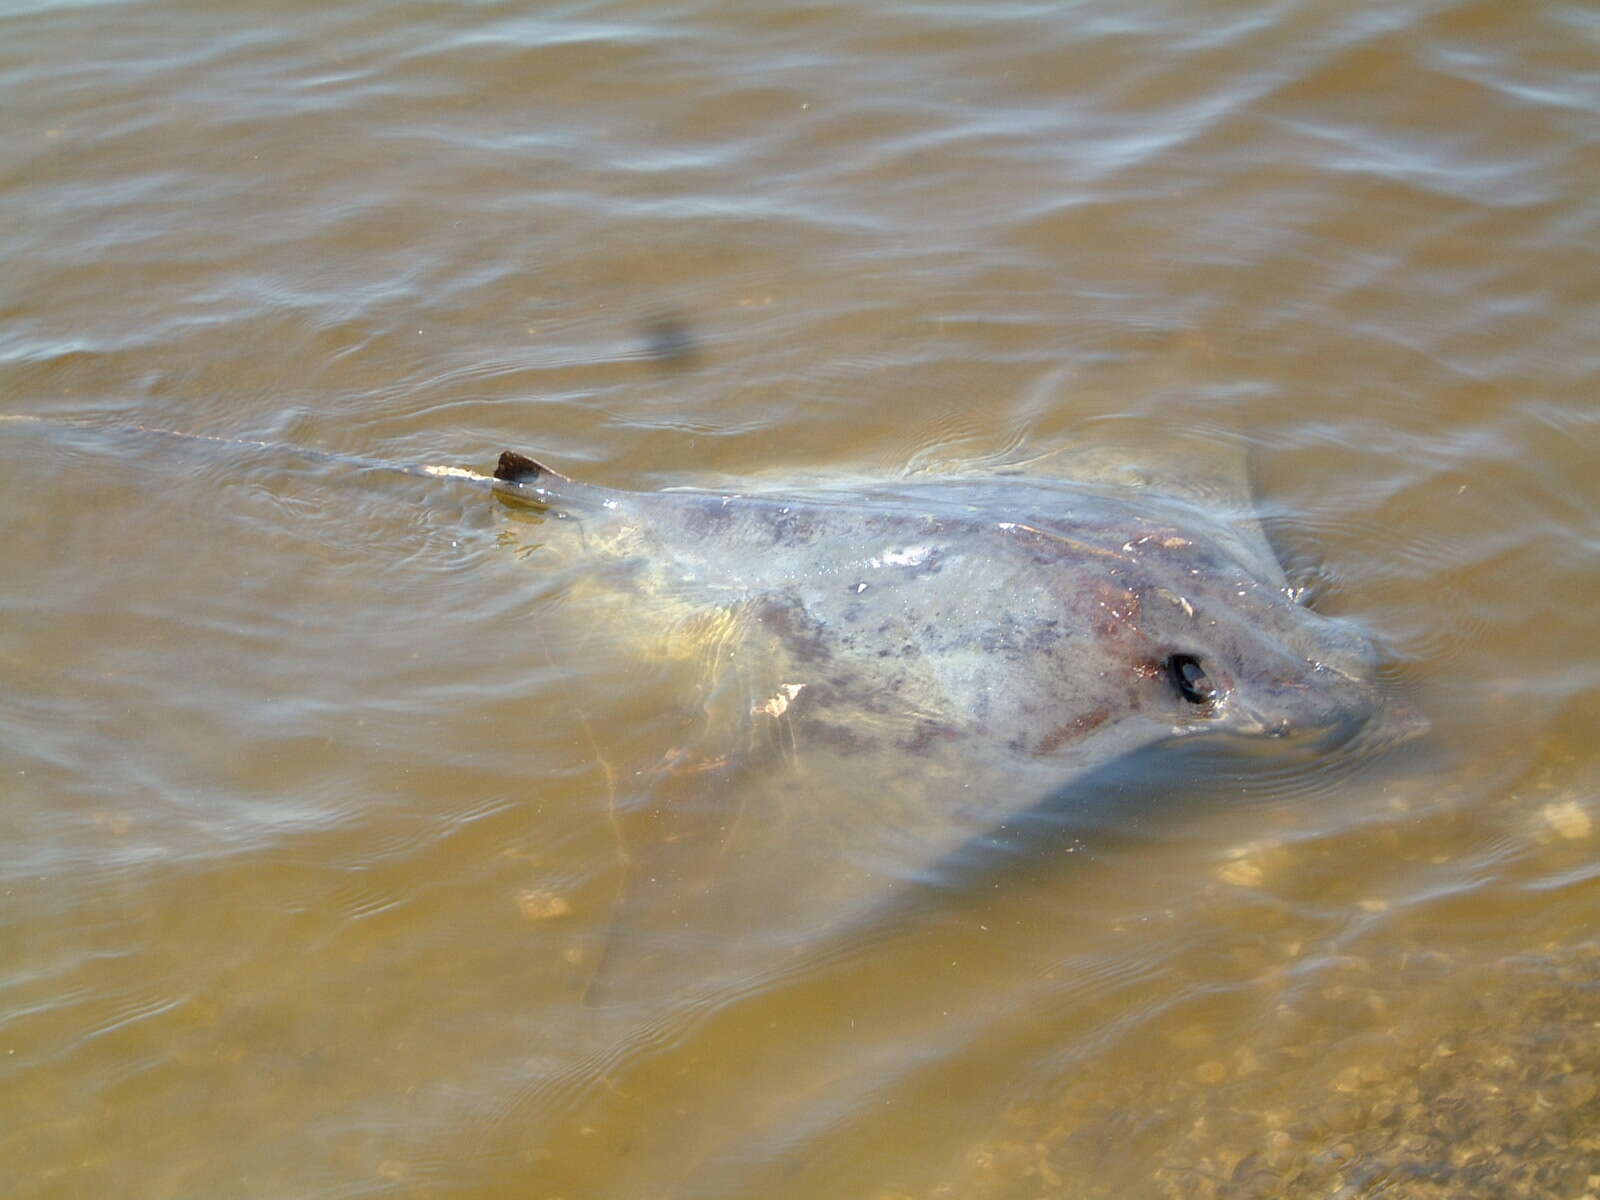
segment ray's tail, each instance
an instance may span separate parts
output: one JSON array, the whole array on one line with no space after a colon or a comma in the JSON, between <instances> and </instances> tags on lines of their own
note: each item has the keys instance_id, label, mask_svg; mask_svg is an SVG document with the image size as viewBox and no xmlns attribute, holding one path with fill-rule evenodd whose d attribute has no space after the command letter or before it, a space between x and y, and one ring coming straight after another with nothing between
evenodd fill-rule
<instances>
[{"instance_id":1,"label":"ray's tail","mask_svg":"<svg viewBox=\"0 0 1600 1200\"><path fill-rule=\"evenodd\" d=\"M492 475L457 465L401 462L286 443L186 432L141 424L19 414L0 414L0 424L27 425L46 430L69 431L114 444L121 438L149 439L189 446L209 446L241 454L272 454L293 460L329 463L357 470L451 480L493 490L497 496L516 504L562 515L616 508L617 502L609 489L580 483L538 461L510 449L503 452ZM108 446L100 447L107 453L115 452Z\"/></svg>"},{"instance_id":2,"label":"ray's tail","mask_svg":"<svg viewBox=\"0 0 1600 1200\"><path fill-rule=\"evenodd\" d=\"M193 446L208 445L242 453L268 453L302 461L331 463L362 470L458 480L481 486L494 486L496 477L468 468L453 465L397 462L362 455L275 442L181 431L129 422L95 421L69 417L50 417L27 414L0 414L0 423L25 424L47 429L80 431L110 439L123 438L147 438Z\"/></svg>"}]
</instances>

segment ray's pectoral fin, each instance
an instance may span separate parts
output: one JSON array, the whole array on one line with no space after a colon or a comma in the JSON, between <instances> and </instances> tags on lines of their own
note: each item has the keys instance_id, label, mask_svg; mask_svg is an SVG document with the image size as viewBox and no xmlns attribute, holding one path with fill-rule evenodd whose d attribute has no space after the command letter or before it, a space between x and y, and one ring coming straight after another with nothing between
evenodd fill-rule
<instances>
[{"instance_id":1,"label":"ray's pectoral fin","mask_svg":"<svg viewBox=\"0 0 1600 1200\"><path fill-rule=\"evenodd\" d=\"M827 644L798 607L756 602L738 614L739 630L760 649L707 674L691 733L638 778L639 789L617 814L626 867L604 955L586 993L587 1003L605 1007L748 991L813 962L816 952L847 944L873 924L872 914L888 895L995 820L992 806L971 801L1004 781L973 758L971 745L946 717L916 709L906 696L930 692L931 681L904 679L890 689L842 646Z\"/></svg>"},{"instance_id":2,"label":"ray's pectoral fin","mask_svg":"<svg viewBox=\"0 0 1600 1200\"><path fill-rule=\"evenodd\" d=\"M631 793L613 810L624 867L602 957L584 996L588 1004L605 1006L635 998L651 999L718 970L736 956L747 923L737 914L739 885L774 847L761 823L774 815L752 803L763 776L793 760L792 726L781 710L790 698L806 689L782 685L780 659L774 648L734 660L730 652L750 630L748 611L735 607L679 626L672 654L698 661L693 698L686 695L675 744L628 775Z\"/></svg>"},{"instance_id":3,"label":"ray's pectoral fin","mask_svg":"<svg viewBox=\"0 0 1600 1200\"><path fill-rule=\"evenodd\" d=\"M598 1008L679 989L687 978L710 976L737 951L742 926L724 900L730 855L729 823L738 821L738 811L728 811L725 802L742 770L724 759L676 749L662 762L631 811L623 816L624 873L599 963L585 991L585 1002Z\"/></svg>"},{"instance_id":4,"label":"ray's pectoral fin","mask_svg":"<svg viewBox=\"0 0 1600 1200\"><path fill-rule=\"evenodd\" d=\"M751 693L745 730L732 754L720 738L668 757L621 822L627 867L604 954L585 996L590 1005L658 1004L674 997L724 995L762 987L897 926L883 906L1005 815L1039 800L1034 781L1011 767L988 761L960 734L914 717L886 716L826 697L827 685L781 684Z\"/></svg>"},{"instance_id":5,"label":"ray's pectoral fin","mask_svg":"<svg viewBox=\"0 0 1600 1200\"><path fill-rule=\"evenodd\" d=\"M1245 438L1223 432L1207 435L1196 433L1173 438L1157 453L1153 485L1184 499L1201 510L1220 513L1239 539L1239 550L1280 586L1287 586L1282 561L1265 530L1254 481L1251 445Z\"/></svg>"},{"instance_id":6,"label":"ray's pectoral fin","mask_svg":"<svg viewBox=\"0 0 1600 1200\"><path fill-rule=\"evenodd\" d=\"M1012 465L1015 473L1152 494L1185 502L1199 511L1222 518L1233 535L1233 550L1279 586L1287 586L1281 559L1264 529L1253 483L1250 444L1246 439L1225 430L1205 431L1154 432L1141 420L1120 441L1116 432L1122 421L1106 420L1092 444L1064 446Z\"/></svg>"}]
</instances>

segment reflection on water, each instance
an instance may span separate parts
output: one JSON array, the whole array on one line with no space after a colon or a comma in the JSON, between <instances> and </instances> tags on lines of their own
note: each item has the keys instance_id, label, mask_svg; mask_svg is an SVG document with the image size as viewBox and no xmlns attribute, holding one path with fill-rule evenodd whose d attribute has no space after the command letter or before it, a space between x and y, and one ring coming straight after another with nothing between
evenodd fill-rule
<instances>
[{"instance_id":1,"label":"reflection on water","mask_svg":"<svg viewBox=\"0 0 1600 1200\"><path fill-rule=\"evenodd\" d=\"M1579 5L1161 6L1123 12L1041 6L585 3L534 14L491 6L62 4L41 0L0 8L0 78L11 135L0 146L0 408L99 427L0 423L0 780L0 1191L9 1196L1578 1196L1600 1192L1596 906L1594 359L1598 151L1592 15ZM1305 768L1185 753L1128 766L1092 798L1032 814L938 865L890 919L768 983L701 1006L586 1007L625 863L616 828L650 768L695 766L713 628L685 609L663 639L625 618L627 573L597 579L550 521L461 486L276 452L113 435L125 423L486 471L509 445L591 481L637 489L801 485L851 472L893 480L1179 429L1248 439L1273 539L1320 609L1376 633L1433 729L1425 743Z\"/></svg>"}]
</instances>

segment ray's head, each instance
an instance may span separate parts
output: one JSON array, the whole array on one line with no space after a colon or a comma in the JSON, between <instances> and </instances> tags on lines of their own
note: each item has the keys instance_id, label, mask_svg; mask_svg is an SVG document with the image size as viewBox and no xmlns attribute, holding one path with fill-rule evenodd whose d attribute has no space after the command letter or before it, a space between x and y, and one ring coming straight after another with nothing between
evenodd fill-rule
<instances>
[{"instance_id":1,"label":"ray's head","mask_svg":"<svg viewBox=\"0 0 1600 1200\"><path fill-rule=\"evenodd\" d=\"M1361 732L1387 744L1417 735L1427 724L1384 678L1382 654L1371 636L1356 623L1320 615L1299 601L1273 559L1265 562L1248 544L1225 534L1214 540L1167 536L1124 571L1125 604L1138 610L1126 650L1136 656L1129 666L1148 713L1166 713L1177 736L1212 733L1321 747L1341 743Z\"/></svg>"}]
</instances>

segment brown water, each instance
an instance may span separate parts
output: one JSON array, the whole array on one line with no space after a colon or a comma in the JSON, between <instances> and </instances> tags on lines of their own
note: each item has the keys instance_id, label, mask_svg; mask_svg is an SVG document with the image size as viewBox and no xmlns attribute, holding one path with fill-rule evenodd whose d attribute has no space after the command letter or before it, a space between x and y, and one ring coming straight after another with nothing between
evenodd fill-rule
<instances>
[{"instance_id":1,"label":"brown water","mask_svg":"<svg viewBox=\"0 0 1600 1200\"><path fill-rule=\"evenodd\" d=\"M1431 736L1339 773L1178 758L1155 765L1104 829L1042 817L974 876L953 874L909 926L712 1007L613 1012L582 1005L621 870L609 812L676 743L693 658L585 609L534 523L471 489L252 451L34 423L0 423L5 564L0 649L0 1193L9 1197L1415 1197L1600 1195L1600 534L1595 377L1600 363L1600 22L1585 4L1286 4L638 3L61 4L13 0L0 15L0 411L169 428L485 470L504 445L535 451L586 479L633 488L924 472L1159 427L1229 431L1254 445L1259 488L1298 578L1384 639Z\"/></svg>"}]
</instances>

